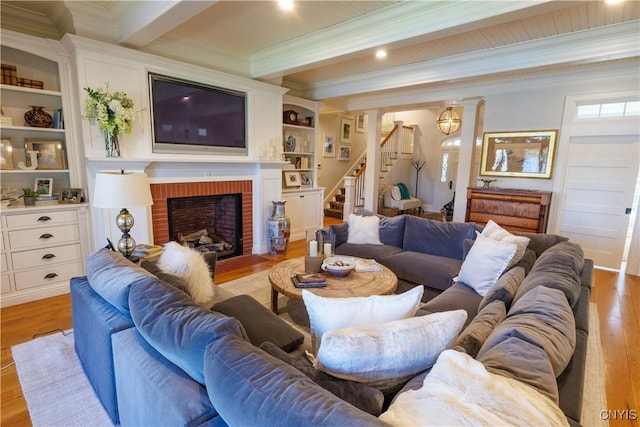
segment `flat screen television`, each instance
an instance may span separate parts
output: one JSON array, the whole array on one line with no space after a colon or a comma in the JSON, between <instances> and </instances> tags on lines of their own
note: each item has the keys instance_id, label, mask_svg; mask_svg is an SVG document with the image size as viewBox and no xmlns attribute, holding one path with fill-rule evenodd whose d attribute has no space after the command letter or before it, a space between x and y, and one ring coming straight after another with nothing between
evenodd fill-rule
<instances>
[{"instance_id":1,"label":"flat screen television","mask_svg":"<svg viewBox=\"0 0 640 427\"><path fill-rule=\"evenodd\" d=\"M246 93L225 89L175 78L149 73L153 146L153 153L247 155L246 106Z\"/></svg>"}]
</instances>

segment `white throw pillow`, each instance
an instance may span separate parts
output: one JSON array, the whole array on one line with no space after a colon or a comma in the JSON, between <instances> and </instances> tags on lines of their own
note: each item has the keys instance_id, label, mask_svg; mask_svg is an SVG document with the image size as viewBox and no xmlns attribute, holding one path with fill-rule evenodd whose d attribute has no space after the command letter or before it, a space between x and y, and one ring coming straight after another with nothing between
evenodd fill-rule
<instances>
[{"instance_id":1,"label":"white throw pillow","mask_svg":"<svg viewBox=\"0 0 640 427\"><path fill-rule=\"evenodd\" d=\"M441 352L453 345L467 318L466 310L455 310L398 320L368 327L339 329L328 332L323 336L314 367L336 377L359 382L379 389L388 390L402 384L418 373L430 368L436 361Z\"/></svg>"},{"instance_id":2,"label":"white throw pillow","mask_svg":"<svg viewBox=\"0 0 640 427\"><path fill-rule=\"evenodd\" d=\"M391 189L391 195L392 199L397 201L402 199L401 191L400 190L398 186L393 186Z\"/></svg>"},{"instance_id":3,"label":"white throw pillow","mask_svg":"<svg viewBox=\"0 0 640 427\"><path fill-rule=\"evenodd\" d=\"M334 298L327 298L318 296L307 290L302 290L302 296L310 321L310 331L312 339L312 348L314 352L319 348L323 334L336 329L355 327L359 327L375 325L391 321L413 317L418 309L424 290L424 286L418 286L402 294L394 295L376 295L368 297Z\"/></svg>"},{"instance_id":4,"label":"white throw pillow","mask_svg":"<svg viewBox=\"0 0 640 427\"><path fill-rule=\"evenodd\" d=\"M347 243L360 244L382 244L379 237L379 226L380 218L374 215L368 216L362 216L350 214L348 220L348 234Z\"/></svg>"},{"instance_id":5,"label":"white throw pillow","mask_svg":"<svg viewBox=\"0 0 640 427\"><path fill-rule=\"evenodd\" d=\"M215 295L215 288L210 273L209 266L201 253L194 249L181 245L173 241L164 245L163 251L157 263L159 268L164 272L179 277L185 281L188 291L190 295L196 303L208 307L213 303Z\"/></svg>"},{"instance_id":6,"label":"white throw pillow","mask_svg":"<svg viewBox=\"0 0 640 427\"><path fill-rule=\"evenodd\" d=\"M533 388L514 379L489 372L481 363L464 353L453 350L445 350L425 378L421 388L404 392L398 395L388 409L379 418L393 426L409 426L428 425L432 426L499 425L568 426L567 418L556 404Z\"/></svg>"},{"instance_id":7,"label":"white throw pillow","mask_svg":"<svg viewBox=\"0 0 640 427\"><path fill-rule=\"evenodd\" d=\"M516 252L516 244L499 241L487 238L476 231L477 237L462 265L458 275L454 281L463 283L475 290L480 295L484 297L488 291L506 269Z\"/></svg>"},{"instance_id":8,"label":"white throw pillow","mask_svg":"<svg viewBox=\"0 0 640 427\"><path fill-rule=\"evenodd\" d=\"M517 236L512 234L500 226L492 220L489 220L483 230L481 234L485 237L495 240L510 243L515 243L517 247L516 252L508 267L512 267L514 265L522 258L530 241L530 238L523 236Z\"/></svg>"}]
</instances>

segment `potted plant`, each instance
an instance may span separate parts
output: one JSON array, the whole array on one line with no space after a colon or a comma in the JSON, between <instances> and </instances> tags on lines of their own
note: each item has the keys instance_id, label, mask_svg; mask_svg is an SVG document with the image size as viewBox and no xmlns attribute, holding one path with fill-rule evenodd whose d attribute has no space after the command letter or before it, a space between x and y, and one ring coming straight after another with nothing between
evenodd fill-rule
<instances>
[{"instance_id":1,"label":"potted plant","mask_svg":"<svg viewBox=\"0 0 640 427\"><path fill-rule=\"evenodd\" d=\"M25 206L34 206L35 204L36 198L38 197L38 193L30 187L26 187L22 189L22 195L18 197L23 197Z\"/></svg>"}]
</instances>

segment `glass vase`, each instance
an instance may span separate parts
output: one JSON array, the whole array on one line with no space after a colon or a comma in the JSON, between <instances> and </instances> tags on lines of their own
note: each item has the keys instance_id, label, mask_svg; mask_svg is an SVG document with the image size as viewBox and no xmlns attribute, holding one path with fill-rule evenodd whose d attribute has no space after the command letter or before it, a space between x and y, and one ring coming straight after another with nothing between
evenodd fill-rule
<instances>
[{"instance_id":1,"label":"glass vase","mask_svg":"<svg viewBox=\"0 0 640 427\"><path fill-rule=\"evenodd\" d=\"M105 145L106 157L120 157L120 152L118 136L117 131L107 132L109 131L104 131Z\"/></svg>"}]
</instances>

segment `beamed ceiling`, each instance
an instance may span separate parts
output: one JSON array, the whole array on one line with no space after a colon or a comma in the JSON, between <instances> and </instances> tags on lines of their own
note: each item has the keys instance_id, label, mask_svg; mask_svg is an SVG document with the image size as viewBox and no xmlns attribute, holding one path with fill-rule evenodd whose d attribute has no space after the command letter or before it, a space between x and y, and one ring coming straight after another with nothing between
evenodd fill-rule
<instances>
[{"instance_id":1,"label":"beamed ceiling","mask_svg":"<svg viewBox=\"0 0 640 427\"><path fill-rule=\"evenodd\" d=\"M293 11L285 12L273 1L4 1L0 3L0 24L3 28L47 38L60 39L66 32L193 64L265 81L290 88L292 93L312 99L322 100L424 85L443 85L458 81L469 81L619 60L638 60L640 32L640 2L628 0L615 5L599 1L295 1ZM380 60L373 55L379 47L387 50L387 58Z\"/></svg>"}]
</instances>

